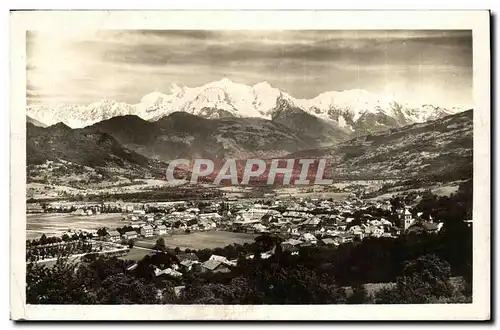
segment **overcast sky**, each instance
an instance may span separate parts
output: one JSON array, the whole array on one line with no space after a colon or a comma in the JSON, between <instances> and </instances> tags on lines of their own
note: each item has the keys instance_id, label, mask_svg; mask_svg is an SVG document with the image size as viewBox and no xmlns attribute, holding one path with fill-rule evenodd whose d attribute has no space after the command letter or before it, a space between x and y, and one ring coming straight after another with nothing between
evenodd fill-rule
<instances>
[{"instance_id":1,"label":"overcast sky","mask_svg":"<svg viewBox=\"0 0 500 330\"><path fill-rule=\"evenodd\" d=\"M88 104L106 98L136 104L143 95L155 91L168 93L172 83L194 87L227 77L235 82L253 85L264 80L297 98L312 98L323 92L332 90L363 89L374 92L395 94L404 101L445 105L458 104L472 105L472 37L470 31L138 31L100 31L68 35L63 29L52 32L29 32L27 39L27 87L28 105L72 103Z\"/></svg>"}]
</instances>

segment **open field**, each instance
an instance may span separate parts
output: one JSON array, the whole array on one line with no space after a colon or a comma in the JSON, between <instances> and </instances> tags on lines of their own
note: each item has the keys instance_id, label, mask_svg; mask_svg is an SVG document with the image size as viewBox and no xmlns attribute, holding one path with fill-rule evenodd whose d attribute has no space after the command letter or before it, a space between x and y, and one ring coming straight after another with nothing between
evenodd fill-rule
<instances>
[{"instance_id":1,"label":"open field","mask_svg":"<svg viewBox=\"0 0 500 330\"><path fill-rule=\"evenodd\" d=\"M459 187L459 183L446 183L448 184L436 185L432 185L425 187L420 188L402 189L399 187L395 187L391 189L395 191L393 191L381 194L375 197L368 199L375 201L387 200L392 198L397 195L402 194L406 194L414 192L423 192L426 190L430 190L432 194L439 196L449 196L457 192Z\"/></svg>"},{"instance_id":2,"label":"open field","mask_svg":"<svg viewBox=\"0 0 500 330\"><path fill-rule=\"evenodd\" d=\"M171 234L162 236L165 240L166 246L172 248L178 247L181 249L198 249L223 247L235 243L241 244L248 243L252 243L257 235L255 234L240 233L221 231L208 231L204 232L196 232L188 234ZM156 241L159 237L153 237L151 238L142 238L137 240L135 244L137 246L151 248L155 245Z\"/></svg>"},{"instance_id":3,"label":"open field","mask_svg":"<svg viewBox=\"0 0 500 330\"><path fill-rule=\"evenodd\" d=\"M155 252L150 250L142 249L134 247L125 255L118 258L118 259L127 260L132 260L137 261L142 260L145 256L150 254L154 254Z\"/></svg>"},{"instance_id":4,"label":"open field","mask_svg":"<svg viewBox=\"0 0 500 330\"><path fill-rule=\"evenodd\" d=\"M343 201L348 199L353 194L345 192L341 192L315 191L305 191L301 188L285 188L281 189L276 189L276 199L291 198L307 198L328 199L332 199L338 201Z\"/></svg>"},{"instance_id":5,"label":"open field","mask_svg":"<svg viewBox=\"0 0 500 330\"><path fill-rule=\"evenodd\" d=\"M27 239L38 239L43 234L50 236L59 236L70 229L96 229L106 227L114 229L131 223L128 221L122 221L122 213L114 213L86 216L75 215L64 213L42 213L40 214L27 214L27 231L26 229Z\"/></svg>"}]
</instances>

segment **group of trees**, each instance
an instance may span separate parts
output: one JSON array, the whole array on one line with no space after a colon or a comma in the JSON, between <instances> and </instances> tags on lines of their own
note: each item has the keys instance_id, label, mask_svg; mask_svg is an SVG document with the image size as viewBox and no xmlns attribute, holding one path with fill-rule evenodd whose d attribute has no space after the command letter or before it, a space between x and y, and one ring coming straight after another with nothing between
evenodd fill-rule
<instances>
[{"instance_id":1,"label":"group of trees","mask_svg":"<svg viewBox=\"0 0 500 330\"><path fill-rule=\"evenodd\" d=\"M444 259L448 254L441 251L444 247L438 236L418 236L402 241L397 240L373 239L351 244L343 244L339 248L323 247L303 247L296 256L282 251L279 244L275 247L275 254L267 259L260 258L260 252L267 250L276 243L276 237L266 236L259 237L254 243L239 247L231 246L221 249L193 251L203 262L213 253L238 258L237 266L231 269L231 273L185 273L182 278L155 278L154 267L162 269L176 262L176 252L165 252L165 242L160 238L155 246L159 253L146 256L133 271L125 270L132 262L112 258L98 257L90 262L71 264L61 259L51 268L28 263L27 274L27 295L29 303L123 304L127 303L238 304L275 304L398 303L469 302L471 295L471 278L463 268L452 265ZM394 283L391 287L369 295L364 287L365 283L379 283ZM467 286L461 292L449 282L451 275L464 277ZM185 285L179 296L174 295L174 286ZM245 258L251 250L255 252L253 259ZM470 261L461 261L471 267ZM415 241L416 237L426 237ZM346 288L351 287L351 294Z\"/></svg>"},{"instance_id":2,"label":"group of trees","mask_svg":"<svg viewBox=\"0 0 500 330\"><path fill-rule=\"evenodd\" d=\"M101 257L92 262L76 264L70 263L65 259L61 259L52 267L41 266L34 264L27 264L27 278L26 299L28 304L154 304L159 303L158 290L153 284L126 273L127 262L114 258L105 258Z\"/></svg>"},{"instance_id":3,"label":"group of trees","mask_svg":"<svg viewBox=\"0 0 500 330\"><path fill-rule=\"evenodd\" d=\"M93 246L92 241L88 240L74 240L76 241L60 242L57 244L53 244L34 246L31 247L26 250L26 260L29 262L34 262L45 259L50 258L56 258L68 256L75 254L89 253L93 251Z\"/></svg>"},{"instance_id":4,"label":"group of trees","mask_svg":"<svg viewBox=\"0 0 500 330\"><path fill-rule=\"evenodd\" d=\"M92 233L85 233L81 232L79 233L74 233L70 235L66 233L61 236L62 237L56 236L52 236L48 237L44 234L41 235L40 239L26 240L26 248L28 249L49 244L74 241L92 239Z\"/></svg>"}]
</instances>

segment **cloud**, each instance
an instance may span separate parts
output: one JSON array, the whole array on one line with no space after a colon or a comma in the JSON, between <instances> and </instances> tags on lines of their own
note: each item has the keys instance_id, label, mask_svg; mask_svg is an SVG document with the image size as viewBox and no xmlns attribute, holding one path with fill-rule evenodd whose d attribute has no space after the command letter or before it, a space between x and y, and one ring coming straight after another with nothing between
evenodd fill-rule
<instances>
[{"instance_id":1,"label":"cloud","mask_svg":"<svg viewBox=\"0 0 500 330\"><path fill-rule=\"evenodd\" d=\"M391 88L392 92L410 100L430 89L436 91L432 101L443 103L472 103L472 37L470 31L370 31L261 31L171 30L167 31L149 30L101 30L97 31L83 31L79 34L65 33L28 32L27 41L28 102L53 104L59 102L91 103L106 97L132 103L138 102L141 96L154 90L168 91L172 83L190 86L198 86L225 76L242 83L253 84L265 80L297 97L311 98L324 91L358 88L384 92Z\"/></svg>"}]
</instances>

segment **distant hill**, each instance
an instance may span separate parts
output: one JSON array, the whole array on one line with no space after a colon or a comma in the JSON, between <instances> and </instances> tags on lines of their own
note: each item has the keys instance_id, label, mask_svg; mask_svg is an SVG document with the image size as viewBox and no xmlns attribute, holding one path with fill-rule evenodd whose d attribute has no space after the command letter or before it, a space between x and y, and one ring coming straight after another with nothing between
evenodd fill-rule
<instances>
[{"instance_id":1,"label":"distant hill","mask_svg":"<svg viewBox=\"0 0 500 330\"><path fill-rule=\"evenodd\" d=\"M458 114L452 115L431 122L410 125L376 134L359 137L331 147L302 151L286 156L286 158L326 158L328 162L328 177L339 179L368 179L387 178L410 179L414 178L441 181L448 181L472 177L473 153L473 111L469 110Z\"/></svg>"},{"instance_id":2,"label":"distant hill","mask_svg":"<svg viewBox=\"0 0 500 330\"><path fill-rule=\"evenodd\" d=\"M155 122L150 122L143 120L136 116L127 116L117 117L95 124L92 128L109 134L126 147L146 156L164 161L168 161L178 158L188 158L203 157L212 159L233 158L245 159L252 157L277 157L300 150L311 148L317 145L313 138L296 133L291 129L277 122L256 118L246 118L226 117L215 119L208 119L183 112L175 112Z\"/></svg>"},{"instance_id":3,"label":"distant hill","mask_svg":"<svg viewBox=\"0 0 500 330\"><path fill-rule=\"evenodd\" d=\"M146 157L124 147L108 134L99 131L94 128L72 129L61 123L45 128L38 127L27 122L27 165L44 165L47 161L58 162L67 162L84 167L97 168L101 168L108 172L136 175L144 177L160 171L165 165L157 161L152 160Z\"/></svg>"}]
</instances>

